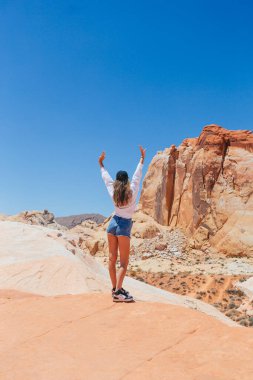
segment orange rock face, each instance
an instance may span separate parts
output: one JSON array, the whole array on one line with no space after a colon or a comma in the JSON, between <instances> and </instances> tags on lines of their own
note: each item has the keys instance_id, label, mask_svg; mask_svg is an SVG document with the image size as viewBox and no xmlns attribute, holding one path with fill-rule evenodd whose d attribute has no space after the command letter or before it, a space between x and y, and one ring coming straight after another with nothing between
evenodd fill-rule
<instances>
[{"instance_id":1,"label":"orange rock face","mask_svg":"<svg viewBox=\"0 0 253 380\"><path fill-rule=\"evenodd\" d=\"M215 125L210 125L205 127L198 138L187 139L177 148L173 145L162 152L158 152L152 159L143 183L139 207L142 211L150 215L161 224L171 226L177 226L183 228L189 236L193 237L192 246L196 248L204 248L210 244L221 252L233 256L248 255L253 254L253 133L245 130L230 131Z\"/></svg>"}]
</instances>

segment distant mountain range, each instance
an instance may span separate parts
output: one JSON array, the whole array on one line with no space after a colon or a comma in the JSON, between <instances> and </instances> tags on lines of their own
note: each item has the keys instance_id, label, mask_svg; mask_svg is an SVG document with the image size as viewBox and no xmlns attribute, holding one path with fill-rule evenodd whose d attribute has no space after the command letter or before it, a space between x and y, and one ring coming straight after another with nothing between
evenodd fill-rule
<instances>
[{"instance_id":1,"label":"distant mountain range","mask_svg":"<svg viewBox=\"0 0 253 380\"><path fill-rule=\"evenodd\" d=\"M61 225L65 226L68 228L72 228L80 224L84 221L89 220L95 221L97 223L102 223L106 218L106 217L100 214L79 214L81 215L76 215L61 217L55 217L56 222Z\"/></svg>"}]
</instances>

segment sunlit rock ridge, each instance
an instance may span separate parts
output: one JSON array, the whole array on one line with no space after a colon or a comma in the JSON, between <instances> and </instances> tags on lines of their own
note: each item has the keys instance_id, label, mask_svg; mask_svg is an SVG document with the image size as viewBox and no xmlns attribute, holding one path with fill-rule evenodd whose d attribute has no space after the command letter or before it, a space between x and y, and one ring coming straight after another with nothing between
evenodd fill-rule
<instances>
[{"instance_id":1,"label":"sunlit rock ridge","mask_svg":"<svg viewBox=\"0 0 253 380\"><path fill-rule=\"evenodd\" d=\"M186 139L178 147L174 145L159 152L153 157L143 182L143 186L140 198L139 208L145 213L151 216L161 224L173 227L181 227L191 238L192 247L204 249L210 245L222 253L232 256L253 255L253 133L248 130L241 130L231 131L216 125L207 125L203 129L199 137Z\"/></svg>"}]
</instances>

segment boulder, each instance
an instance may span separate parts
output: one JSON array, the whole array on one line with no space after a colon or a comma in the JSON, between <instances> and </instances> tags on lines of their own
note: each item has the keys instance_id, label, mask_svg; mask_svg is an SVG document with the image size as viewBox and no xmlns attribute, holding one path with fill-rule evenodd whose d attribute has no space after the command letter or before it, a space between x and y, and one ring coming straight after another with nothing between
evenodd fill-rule
<instances>
[{"instance_id":1,"label":"boulder","mask_svg":"<svg viewBox=\"0 0 253 380\"><path fill-rule=\"evenodd\" d=\"M138 238L145 239L151 239L159 235L161 231L162 230L160 225L151 217L147 215L146 215L140 211L137 211L133 216L133 218L132 235Z\"/></svg>"},{"instance_id":2,"label":"boulder","mask_svg":"<svg viewBox=\"0 0 253 380\"><path fill-rule=\"evenodd\" d=\"M155 244L155 249L161 251L165 250L167 247L167 243L162 241L159 242Z\"/></svg>"},{"instance_id":3,"label":"boulder","mask_svg":"<svg viewBox=\"0 0 253 380\"><path fill-rule=\"evenodd\" d=\"M95 239L87 239L85 242L85 244L89 251L91 255L95 255L98 251L99 249L99 240Z\"/></svg>"}]
</instances>

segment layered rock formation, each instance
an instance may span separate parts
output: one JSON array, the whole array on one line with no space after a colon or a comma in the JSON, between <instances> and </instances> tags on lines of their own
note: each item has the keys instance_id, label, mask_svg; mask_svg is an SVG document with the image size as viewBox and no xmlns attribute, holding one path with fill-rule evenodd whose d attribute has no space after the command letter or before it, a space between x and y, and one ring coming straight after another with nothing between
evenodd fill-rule
<instances>
[{"instance_id":1,"label":"layered rock formation","mask_svg":"<svg viewBox=\"0 0 253 380\"><path fill-rule=\"evenodd\" d=\"M222 253L233 256L248 255L253 255L253 139L253 134L249 131L230 131L215 125L207 125L203 130L199 137L184 140L178 148L173 145L163 151L156 154L150 164L144 180L139 205L139 209L151 216L161 224L174 227L181 227L189 236L193 237L191 243L192 247L205 249L210 244Z\"/></svg>"}]
</instances>

